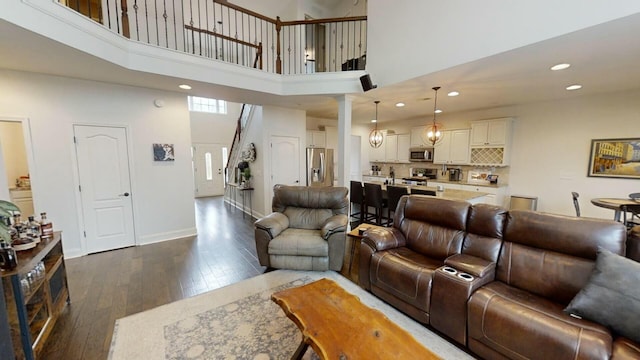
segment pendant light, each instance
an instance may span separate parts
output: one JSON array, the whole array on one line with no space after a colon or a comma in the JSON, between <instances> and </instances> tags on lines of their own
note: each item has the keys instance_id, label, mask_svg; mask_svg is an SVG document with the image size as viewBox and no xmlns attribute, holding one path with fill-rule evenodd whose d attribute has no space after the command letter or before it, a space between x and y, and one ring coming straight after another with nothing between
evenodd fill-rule
<instances>
[{"instance_id":1,"label":"pendant light","mask_svg":"<svg viewBox=\"0 0 640 360\"><path fill-rule=\"evenodd\" d=\"M383 141L383 136L382 132L377 129L378 115L378 104L381 102L377 100L374 102L376 106L376 114L375 119L371 121L374 122L375 126L373 130L370 132L369 137L369 142L372 148L378 148L382 145Z\"/></svg>"},{"instance_id":2,"label":"pendant light","mask_svg":"<svg viewBox=\"0 0 640 360\"><path fill-rule=\"evenodd\" d=\"M440 125L440 128L436 122L437 100L437 93L440 87L433 87L432 89L435 91L433 121L431 126L427 130L427 138L430 143L434 145L439 142L442 138L442 130Z\"/></svg>"}]
</instances>

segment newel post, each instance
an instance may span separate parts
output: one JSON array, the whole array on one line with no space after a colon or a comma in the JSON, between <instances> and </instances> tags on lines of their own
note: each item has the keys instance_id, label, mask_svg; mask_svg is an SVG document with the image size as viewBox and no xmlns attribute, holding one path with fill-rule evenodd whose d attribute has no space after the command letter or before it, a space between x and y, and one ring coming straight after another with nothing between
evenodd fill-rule
<instances>
[{"instance_id":1,"label":"newel post","mask_svg":"<svg viewBox=\"0 0 640 360\"><path fill-rule=\"evenodd\" d=\"M282 62L280 54L281 54L281 50L280 33L282 25L279 15L276 18L276 36L277 40L276 49L276 73L281 74L282 74Z\"/></svg>"}]
</instances>

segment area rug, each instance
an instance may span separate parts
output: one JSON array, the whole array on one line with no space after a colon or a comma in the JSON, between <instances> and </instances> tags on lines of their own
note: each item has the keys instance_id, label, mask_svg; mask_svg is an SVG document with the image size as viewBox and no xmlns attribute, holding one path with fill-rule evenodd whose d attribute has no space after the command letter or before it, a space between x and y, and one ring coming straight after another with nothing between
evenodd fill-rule
<instances>
[{"instance_id":1,"label":"area rug","mask_svg":"<svg viewBox=\"0 0 640 360\"><path fill-rule=\"evenodd\" d=\"M365 291L336 272L310 272L278 270L243 281L229 286L120 319L116 321L109 357L113 360L148 359L244 359L250 360L289 359L301 342L301 334L298 328L270 298L273 292L311 282L321 278L331 278L347 291L358 296L363 303L382 312L391 320L411 333L419 342L444 359L474 359L472 357ZM319 359L310 348L304 359Z\"/></svg>"}]
</instances>

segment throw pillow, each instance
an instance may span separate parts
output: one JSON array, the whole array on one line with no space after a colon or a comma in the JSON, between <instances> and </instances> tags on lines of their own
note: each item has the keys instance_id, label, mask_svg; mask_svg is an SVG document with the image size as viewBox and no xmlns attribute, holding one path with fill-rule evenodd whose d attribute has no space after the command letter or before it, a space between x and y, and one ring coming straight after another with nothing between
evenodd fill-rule
<instances>
[{"instance_id":1,"label":"throw pillow","mask_svg":"<svg viewBox=\"0 0 640 360\"><path fill-rule=\"evenodd\" d=\"M640 312L640 263L634 261L613 253L603 248L599 248L596 261L595 268L587 284L574 298L564 311L601 324L610 328L615 332L636 342L640 342L640 322L638 318Z\"/></svg>"}]
</instances>

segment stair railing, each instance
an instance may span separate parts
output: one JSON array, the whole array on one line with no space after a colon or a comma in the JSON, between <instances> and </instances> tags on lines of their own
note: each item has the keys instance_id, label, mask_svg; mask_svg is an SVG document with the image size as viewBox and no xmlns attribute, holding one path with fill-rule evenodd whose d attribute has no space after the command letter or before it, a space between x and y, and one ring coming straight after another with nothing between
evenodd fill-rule
<instances>
[{"instance_id":1,"label":"stair railing","mask_svg":"<svg viewBox=\"0 0 640 360\"><path fill-rule=\"evenodd\" d=\"M367 16L290 21L282 21L279 17L273 19L222 0L73 0L57 0L62 4L129 39L222 61L281 74L304 74L316 72L332 72L364 69L366 60L367 34Z\"/></svg>"}]
</instances>

